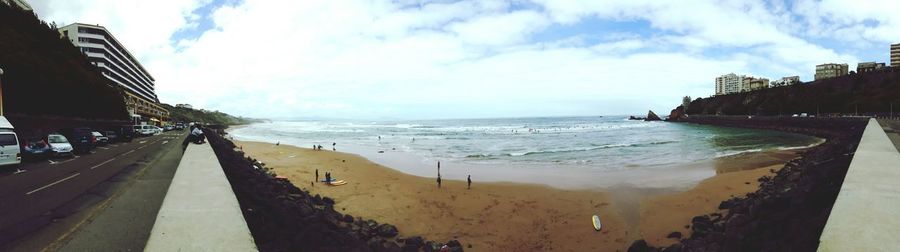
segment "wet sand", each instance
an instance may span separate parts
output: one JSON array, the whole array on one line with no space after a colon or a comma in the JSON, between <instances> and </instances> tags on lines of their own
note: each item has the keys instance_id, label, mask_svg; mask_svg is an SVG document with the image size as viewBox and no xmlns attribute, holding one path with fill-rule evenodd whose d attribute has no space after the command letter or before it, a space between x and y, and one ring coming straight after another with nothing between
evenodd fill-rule
<instances>
[{"instance_id":1,"label":"wet sand","mask_svg":"<svg viewBox=\"0 0 900 252\"><path fill-rule=\"evenodd\" d=\"M465 177L444 177L441 189L437 188L435 179L410 175L374 163L358 155L331 151L316 151L306 148L255 142L234 142L250 156L260 160L299 187L335 199L337 208L345 213L372 219L397 226L402 235L420 235L433 240L459 239L469 251L525 251L548 250L575 251L624 251L635 239L645 239L653 245L666 245L676 240L664 238L673 231L680 231L686 236L690 234L684 228L694 216L715 212L721 200L756 190L759 177L769 174L769 169L779 169L784 162L796 156L796 151L779 151L719 159L715 160L715 170L720 174L705 180L685 191L656 189L649 192L641 189L613 188L602 190L569 190L534 184L496 182L482 183L475 177L471 190L466 189ZM334 177L349 182L343 186L331 186L314 182L316 168L322 180L325 172L331 172ZM603 231L595 231L588 220L595 214L602 216Z\"/></svg>"}]
</instances>

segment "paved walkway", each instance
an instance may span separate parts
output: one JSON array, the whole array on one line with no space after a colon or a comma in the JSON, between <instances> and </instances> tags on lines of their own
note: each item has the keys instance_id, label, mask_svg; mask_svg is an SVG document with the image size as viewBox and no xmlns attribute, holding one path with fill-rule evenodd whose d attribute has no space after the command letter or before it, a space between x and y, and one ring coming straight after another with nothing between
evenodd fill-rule
<instances>
[{"instance_id":1,"label":"paved walkway","mask_svg":"<svg viewBox=\"0 0 900 252\"><path fill-rule=\"evenodd\" d=\"M881 125L885 132L891 140L896 148L900 151L900 120L895 120L879 119L878 121L880 125Z\"/></svg>"},{"instance_id":2,"label":"paved walkway","mask_svg":"<svg viewBox=\"0 0 900 252\"><path fill-rule=\"evenodd\" d=\"M852 160L840 192L820 238L819 251L900 251L900 241L897 237L900 232L900 186L900 154L882 127L875 119L870 119Z\"/></svg>"},{"instance_id":3,"label":"paved walkway","mask_svg":"<svg viewBox=\"0 0 900 252\"><path fill-rule=\"evenodd\" d=\"M185 151L155 222L145 251L257 251L256 247L237 200L225 175L212 149L209 144L197 145L191 143Z\"/></svg>"}]
</instances>

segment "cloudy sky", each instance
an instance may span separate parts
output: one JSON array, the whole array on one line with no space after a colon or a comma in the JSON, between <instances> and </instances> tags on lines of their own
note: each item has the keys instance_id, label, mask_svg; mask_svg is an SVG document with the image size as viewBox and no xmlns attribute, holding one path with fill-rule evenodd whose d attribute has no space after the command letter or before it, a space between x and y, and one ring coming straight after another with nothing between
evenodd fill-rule
<instances>
[{"instance_id":1,"label":"cloudy sky","mask_svg":"<svg viewBox=\"0 0 900 252\"><path fill-rule=\"evenodd\" d=\"M859 61L888 61L888 44L900 42L900 1L827 0L823 1L658 1L546 0L518 1L296 0L194 0L132 1L110 0L30 0L41 19L63 25L75 22L104 25L129 49L156 79L156 90L162 103L184 103L243 116L273 118L319 117L380 119L389 118L452 118L640 114L649 109L666 113L680 102L681 96L704 97L712 95L714 77L732 72L776 79L797 74L805 81L812 79L815 64L830 62L850 63L852 69Z\"/></svg>"}]
</instances>

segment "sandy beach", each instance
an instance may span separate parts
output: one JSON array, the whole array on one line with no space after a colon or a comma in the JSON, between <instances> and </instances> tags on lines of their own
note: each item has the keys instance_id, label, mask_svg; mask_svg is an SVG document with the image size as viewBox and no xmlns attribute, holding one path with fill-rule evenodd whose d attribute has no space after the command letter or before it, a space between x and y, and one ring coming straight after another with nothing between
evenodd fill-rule
<instances>
[{"instance_id":1,"label":"sandy beach","mask_svg":"<svg viewBox=\"0 0 900 252\"><path fill-rule=\"evenodd\" d=\"M685 191L670 191L647 193L610 190L564 190L536 184L491 182L483 184L473 177L472 189L466 189L465 177L444 177L441 189L437 187L435 178L413 176L374 163L358 155L331 151L314 151L307 148L256 142L234 142L249 155L263 162L299 187L335 199L337 209L346 213L396 225L400 230L400 236L419 235L438 240L460 239L468 251L525 251L548 250L571 251L624 251L635 239L644 239L653 245L666 245L677 241L665 237L676 230L688 237L690 231L685 227L694 216L716 212L720 201L756 190L759 178L781 168L786 161L797 156L797 150L767 152L717 159L715 168L718 175L705 180ZM335 178L347 181L348 185L332 186L314 182L316 168L322 180L325 172L331 172ZM602 217L603 231L595 231L588 220L595 214ZM622 197L637 197L638 207L618 204ZM628 215L639 216L637 221L626 221Z\"/></svg>"}]
</instances>

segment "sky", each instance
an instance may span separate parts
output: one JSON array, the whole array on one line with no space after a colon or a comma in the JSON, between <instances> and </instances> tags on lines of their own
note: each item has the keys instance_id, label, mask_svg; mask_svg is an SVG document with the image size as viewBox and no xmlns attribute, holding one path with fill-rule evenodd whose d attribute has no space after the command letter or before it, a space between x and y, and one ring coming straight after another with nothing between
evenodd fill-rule
<instances>
[{"instance_id":1,"label":"sky","mask_svg":"<svg viewBox=\"0 0 900 252\"><path fill-rule=\"evenodd\" d=\"M326 0L279 1L267 0L184 0L138 1L104 0L30 0L32 6L41 19L63 25L75 22L104 25L140 62L156 80L156 91L161 102L170 104L185 103L201 108L249 117L262 118L423 119L552 116L641 115L650 110L666 115L684 96L707 97L714 93L714 78L730 72L774 79L798 74L804 82L812 80L815 65L823 63L848 63L853 70L859 61L888 62L889 44L900 42L900 1L888 0L709 1L697 0L664 1L648 0L609 1L597 0L432 1Z\"/></svg>"}]
</instances>

